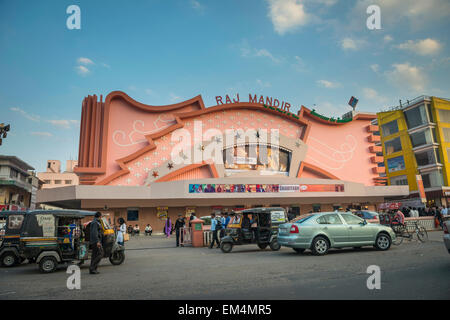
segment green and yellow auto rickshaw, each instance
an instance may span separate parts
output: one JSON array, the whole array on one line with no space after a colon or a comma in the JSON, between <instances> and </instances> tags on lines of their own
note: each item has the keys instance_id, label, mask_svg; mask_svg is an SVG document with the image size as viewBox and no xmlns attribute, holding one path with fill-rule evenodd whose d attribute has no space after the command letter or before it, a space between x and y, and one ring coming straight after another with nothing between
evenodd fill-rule
<instances>
[{"instance_id":1,"label":"green and yellow auto rickshaw","mask_svg":"<svg viewBox=\"0 0 450 320\"><path fill-rule=\"evenodd\" d=\"M20 255L25 258L36 262L39 266L39 270L44 273L54 272L57 268L58 264L67 263L75 263L82 265L84 261L90 259L91 251L89 247L90 221L83 224L83 221L93 218L96 212L76 210L37 210L30 211L25 215L20 234ZM100 220L102 226L104 257L109 259L113 265L121 265L125 259L124 247L117 243L115 233L105 218Z\"/></svg>"},{"instance_id":2,"label":"green and yellow auto rickshaw","mask_svg":"<svg viewBox=\"0 0 450 320\"><path fill-rule=\"evenodd\" d=\"M237 245L256 244L262 250L269 246L274 252L281 248L277 240L278 232L278 226L287 221L287 217L285 209L280 207L263 207L261 208L254 208L232 213L232 218L224 232L220 245L222 252L227 253L232 251L233 246Z\"/></svg>"}]
</instances>

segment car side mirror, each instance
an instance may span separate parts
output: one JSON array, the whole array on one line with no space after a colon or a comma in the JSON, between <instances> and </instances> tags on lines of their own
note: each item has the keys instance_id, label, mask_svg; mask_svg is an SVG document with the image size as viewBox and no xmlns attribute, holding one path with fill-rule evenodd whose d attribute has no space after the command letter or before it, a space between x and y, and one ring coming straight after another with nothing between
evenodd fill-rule
<instances>
[{"instance_id":1,"label":"car side mirror","mask_svg":"<svg viewBox=\"0 0 450 320\"><path fill-rule=\"evenodd\" d=\"M367 222L364 218L363 222L360 222L360 224L364 226L365 225L367 225Z\"/></svg>"}]
</instances>

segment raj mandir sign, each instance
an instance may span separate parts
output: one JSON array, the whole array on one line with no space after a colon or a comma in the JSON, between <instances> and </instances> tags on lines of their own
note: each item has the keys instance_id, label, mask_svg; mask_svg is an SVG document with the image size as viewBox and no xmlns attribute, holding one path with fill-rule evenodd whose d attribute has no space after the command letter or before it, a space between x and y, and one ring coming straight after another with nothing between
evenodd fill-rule
<instances>
[{"instance_id":1,"label":"raj mandir sign","mask_svg":"<svg viewBox=\"0 0 450 320\"><path fill-rule=\"evenodd\" d=\"M273 110L279 111L281 113L286 114L295 118L299 120L299 117L290 111L291 104L288 102L278 100L268 96L259 95L261 96L249 94L248 103L257 103L261 104L266 108ZM224 97L220 96L215 96L217 105L237 103L241 102L239 94L236 94L236 97L231 98L227 93Z\"/></svg>"}]
</instances>

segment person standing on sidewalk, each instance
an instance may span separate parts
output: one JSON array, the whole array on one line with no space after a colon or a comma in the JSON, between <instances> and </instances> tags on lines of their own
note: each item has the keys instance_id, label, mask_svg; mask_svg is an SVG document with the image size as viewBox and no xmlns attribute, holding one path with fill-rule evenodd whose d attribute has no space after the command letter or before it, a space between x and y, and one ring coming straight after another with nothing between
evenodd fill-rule
<instances>
[{"instance_id":1,"label":"person standing on sidewalk","mask_svg":"<svg viewBox=\"0 0 450 320\"><path fill-rule=\"evenodd\" d=\"M185 224L184 217L183 219L182 214L179 214L175 224L176 240L176 247L179 247L180 241L180 233L181 235L181 242L183 242L183 238L182 229L180 228L184 228ZM183 244L180 245L183 246Z\"/></svg>"},{"instance_id":2,"label":"person standing on sidewalk","mask_svg":"<svg viewBox=\"0 0 450 320\"><path fill-rule=\"evenodd\" d=\"M215 213L212 213L211 216L211 230L213 237L212 241L209 248L212 249L214 245L215 241L217 244L217 248L221 247L220 246L220 243L218 239L218 231L220 231L221 227L221 223L220 219L216 219Z\"/></svg>"},{"instance_id":3,"label":"person standing on sidewalk","mask_svg":"<svg viewBox=\"0 0 450 320\"><path fill-rule=\"evenodd\" d=\"M123 218L119 218L118 220L119 224L119 227L117 231L117 242L118 244L123 246L124 244L124 235L127 231L127 229L125 221Z\"/></svg>"},{"instance_id":4,"label":"person standing on sidewalk","mask_svg":"<svg viewBox=\"0 0 450 320\"><path fill-rule=\"evenodd\" d=\"M103 236L102 231L102 227L100 222L101 216L102 216L100 212L96 212L94 219L90 224L90 246L92 250L91 262L89 270L90 270L89 274L98 274L97 268L99 263L103 257L104 253L102 245Z\"/></svg>"}]
</instances>

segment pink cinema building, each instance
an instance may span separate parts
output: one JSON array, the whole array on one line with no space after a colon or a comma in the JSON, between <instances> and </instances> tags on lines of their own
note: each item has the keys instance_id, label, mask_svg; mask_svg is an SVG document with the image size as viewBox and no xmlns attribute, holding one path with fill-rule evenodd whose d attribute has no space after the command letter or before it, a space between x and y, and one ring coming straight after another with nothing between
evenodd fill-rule
<instances>
[{"instance_id":1,"label":"pink cinema building","mask_svg":"<svg viewBox=\"0 0 450 320\"><path fill-rule=\"evenodd\" d=\"M370 210L392 198L408 196L408 186L386 186L380 174L385 169L377 164L384 162L380 152L378 126L372 124L376 114L352 111L341 118L331 118L302 106L298 113L293 113L291 104L283 100L257 95L216 97L216 106L205 107L201 95L180 103L163 106L147 105L136 101L123 92L114 90L104 100L94 95L86 97L82 104L78 164L74 169L81 184L38 191L38 202L66 208L77 208L100 211L108 215L114 223L121 216L130 224L137 224L143 229L149 222L155 230L162 230L168 216L174 221L179 214L188 215L193 211L197 217L207 216L216 211L221 212L258 206L283 206L297 215L318 211L333 211L339 208L366 207Z\"/></svg>"}]
</instances>

